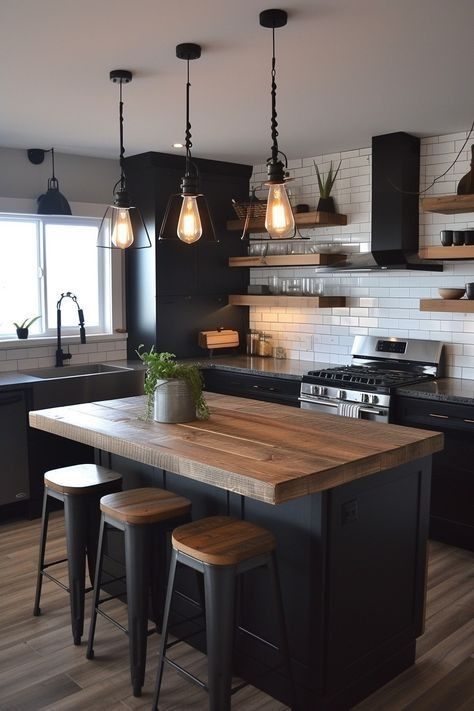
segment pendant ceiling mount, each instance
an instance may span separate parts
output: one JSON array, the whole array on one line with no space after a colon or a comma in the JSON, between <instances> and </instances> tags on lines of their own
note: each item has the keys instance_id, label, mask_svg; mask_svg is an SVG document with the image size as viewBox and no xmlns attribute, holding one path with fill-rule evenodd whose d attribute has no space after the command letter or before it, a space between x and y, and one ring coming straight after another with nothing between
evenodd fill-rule
<instances>
[{"instance_id":1,"label":"pendant ceiling mount","mask_svg":"<svg viewBox=\"0 0 474 711\"><path fill-rule=\"evenodd\" d=\"M260 16L260 26L268 28L278 28L286 26L288 18L288 15L286 11L278 9L269 9L261 12L259 18Z\"/></svg>"},{"instance_id":2,"label":"pendant ceiling mount","mask_svg":"<svg viewBox=\"0 0 474 711\"><path fill-rule=\"evenodd\" d=\"M184 60L189 61L197 59L201 57L201 46L197 44L191 43L182 43L176 46L176 54L177 58Z\"/></svg>"},{"instance_id":3,"label":"pendant ceiling mount","mask_svg":"<svg viewBox=\"0 0 474 711\"><path fill-rule=\"evenodd\" d=\"M131 71L120 69L115 70L111 70L109 76L110 80L114 83L122 83L120 84L131 83L133 75Z\"/></svg>"}]
</instances>

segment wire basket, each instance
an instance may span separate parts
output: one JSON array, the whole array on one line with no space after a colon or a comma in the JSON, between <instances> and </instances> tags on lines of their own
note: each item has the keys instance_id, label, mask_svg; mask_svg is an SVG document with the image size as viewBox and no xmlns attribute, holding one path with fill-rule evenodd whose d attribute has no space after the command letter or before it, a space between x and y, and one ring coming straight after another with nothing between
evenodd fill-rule
<instances>
[{"instance_id":1,"label":"wire basket","mask_svg":"<svg viewBox=\"0 0 474 711\"><path fill-rule=\"evenodd\" d=\"M251 201L243 202L237 201L233 199L232 202L233 208L238 218L242 220L260 218L265 217L267 204L267 202L256 199Z\"/></svg>"}]
</instances>

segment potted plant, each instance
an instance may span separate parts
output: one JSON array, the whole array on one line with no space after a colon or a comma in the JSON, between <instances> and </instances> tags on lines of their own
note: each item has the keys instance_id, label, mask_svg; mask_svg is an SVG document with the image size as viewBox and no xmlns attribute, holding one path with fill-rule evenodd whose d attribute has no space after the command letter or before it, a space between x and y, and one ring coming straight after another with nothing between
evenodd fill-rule
<instances>
[{"instance_id":1,"label":"potted plant","mask_svg":"<svg viewBox=\"0 0 474 711\"><path fill-rule=\"evenodd\" d=\"M28 332L29 328L34 322L40 318L40 316L37 316L30 319L25 319L21 324L14 322L13 323L16 328L16 331L18 339L28 339Z\"/></svg>"},{"instance_id":2,"label":"potted plant","mask_svg":"<svg viewBox=\"0 0 474 711\"><path fill-rule=\"evenodd\" d=\"M313 159L313 162L317 175L320 197L317 208L317 210L326 212L335 213L336 211L334 202L334 198L330 194L337 176L342 162L341 160L335 172L333 172L333 163L331 161L329 170L326 177L320 173L318 166Z\"/></svg>"},{"instance_id":3,"label":"potted plant","mask_svg":"<svg viewBox=\"0 0 474 711\"><path fill-rule=\"evenodd\" d=\"M201 373L198 364L186 364L177 362L174 354L166 352L156 353L153 345L149 351L142 351L144 346L140 345L136 352L147 368L145 378L144 390L147 397L147 403L146 420L154 419L160 422L184 422L209 418L209 410L202 393L203 385Z\"/></svg>"}]
</instances>

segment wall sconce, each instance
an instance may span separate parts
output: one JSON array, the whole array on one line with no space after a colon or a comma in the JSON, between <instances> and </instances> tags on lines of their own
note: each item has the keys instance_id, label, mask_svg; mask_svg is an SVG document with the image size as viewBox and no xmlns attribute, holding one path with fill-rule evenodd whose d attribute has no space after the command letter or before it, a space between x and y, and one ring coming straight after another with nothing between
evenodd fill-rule
<instances>
[{"instance_id":1,"label":"wall sconce","mask_svg":"<svg viewBox=\"0 0 474 711\"><path fill-rule=\"evenodd\" d=\"M41 195L37 199L37 214L58 215L71 215L71 208L66 198L59 190L59 183L55 175L54 148L48 150L38 149L29 149L27 153L29 161L36 165L43 163L46 152L50 152L52 161L52 177L48 179L47 192Z\"/></svg>"}]
</instances>

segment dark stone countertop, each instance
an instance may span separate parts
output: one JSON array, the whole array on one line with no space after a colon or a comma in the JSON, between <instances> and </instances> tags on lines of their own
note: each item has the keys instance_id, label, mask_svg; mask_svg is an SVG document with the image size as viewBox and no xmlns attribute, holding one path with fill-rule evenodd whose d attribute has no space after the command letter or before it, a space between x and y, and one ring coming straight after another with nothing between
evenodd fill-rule
<instances>
[{"instance_id":1,"label":"dark stone countertop","mask_svg":"<svg viewBox=\"0 0 474 711\"><path fill-rule=\"evenodd\" d=\"M467 405L474 405L474 380L450 378L442 378L436 380L404 386L397 389L398 394L414 398L456 403Z\"/></svg>"},{"instance_id":2,"label":"dark stone countertop","mask_svg":"<svg viewBox=\"0 0 474 711\"><path fill-rule=\"evenodd\" d=\"M245 373L243 374L278 377L288 379L292 379L301 380L302 376L310 370L331 367L335 364L312 361L268 358L255 356L237 355L232 356L218 356L210 358L188 359L183 362L195 362L199 364L204 368L213 368L224 371Z\"/></svg>"}]
</instances>

